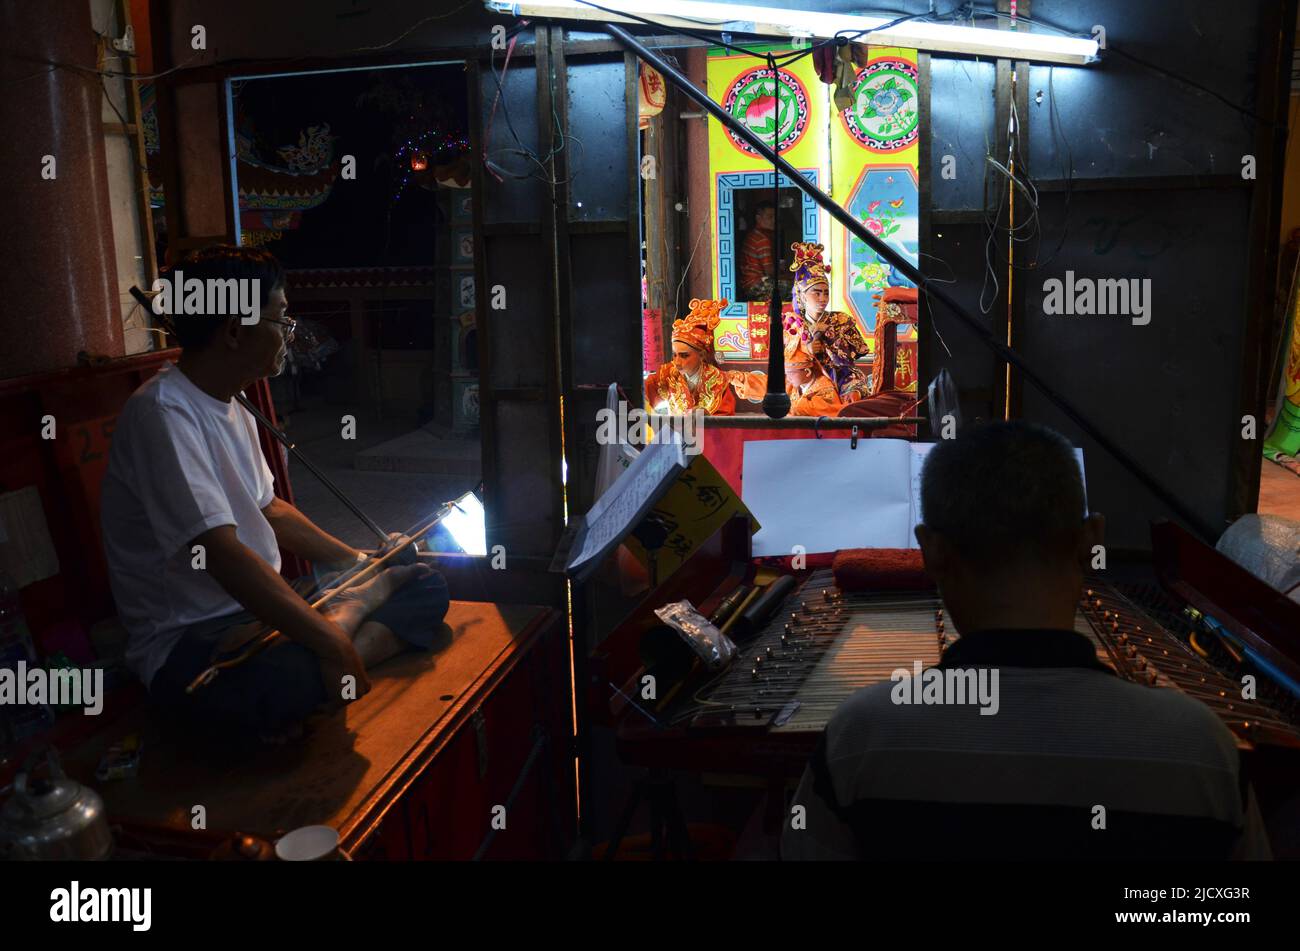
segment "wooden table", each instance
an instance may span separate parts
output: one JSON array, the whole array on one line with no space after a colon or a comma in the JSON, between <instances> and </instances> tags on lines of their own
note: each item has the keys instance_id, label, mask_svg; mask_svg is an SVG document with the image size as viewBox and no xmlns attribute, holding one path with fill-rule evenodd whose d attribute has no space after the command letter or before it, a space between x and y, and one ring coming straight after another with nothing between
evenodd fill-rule
<instances>
[{"instance_id":1,"label":"wooden table","mask_svg":"<svg viewBox=\"0 0 1300 951\"><path fill-rule=\"evenodd\" d=\"M112 822L160 826L179 831L192 829L197 807L201 807L207 829L257 834L268 838L303 825L322 824L337 828L346 849L392 858L458 857L489 834L492 808L520 790L520 769L529 770L536 761L535 724L566 733L569 713L567 640L558 612L546 607L453 601L432 653L405 653L369 671L373 690L339 714L313 719L301 741L241 754L204 747L138 708L64 755L68 774L100 791ZM108 783L94 779L94 767L109 744L134 732L145 742L138 776ZM453 845L439 831L449 826L428 816L451 811L447 803L424 804L423 842L416 842L410 809L422 789L429 795L456 796L457 823L473 827ZM539 780L563 782L566 738L548 735L542 745L554 753ZM545 809L564 809L572 789L546 792ZM521 847L519 822L509 827L513 853ZM474 785L481 786L476 804L464 805Z\"/></svg>"}]
</instances>

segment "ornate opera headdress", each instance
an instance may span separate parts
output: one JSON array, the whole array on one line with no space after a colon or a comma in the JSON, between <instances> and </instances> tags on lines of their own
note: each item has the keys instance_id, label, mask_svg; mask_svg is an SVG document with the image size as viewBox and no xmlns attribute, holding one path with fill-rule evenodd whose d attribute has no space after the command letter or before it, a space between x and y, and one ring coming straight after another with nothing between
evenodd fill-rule
<instances>
[{"instance_id":1,"label":"ornate opera headdress","mask_svg":"<svg viewBox=\"0 0 1300 951\"><path fill-rule=\"evenodd\" d=\"M789 269L795 273L794 283L796 287L803 289L818 283L829 283L830 267L824 264L822 258L824 246L817 243L795 242L790 246L794 252L794 260Z\"/></svg>"},{"instance_id":2,"label":"ornate opera headdress","mask_svg":"<svg viewBox=\"0 0 1300 951\"><path fill-rule=\"evenodd\" d=\"M686 317L674 321L672 329L672 340L684 342L702 352L712 360L714 349L714 331L720 322L720 311L728 305L729 300L691 299L690 309Z\"/></svg>"}]
</instances>

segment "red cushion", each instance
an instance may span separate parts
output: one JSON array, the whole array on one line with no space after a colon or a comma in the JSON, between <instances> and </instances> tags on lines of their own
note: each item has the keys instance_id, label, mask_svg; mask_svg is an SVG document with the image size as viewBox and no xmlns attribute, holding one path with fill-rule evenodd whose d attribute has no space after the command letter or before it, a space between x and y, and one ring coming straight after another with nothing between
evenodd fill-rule
<instances>
[{"instance_id":1,"label":"red cushion","mask_svg":"<svg viewBox=\"0 0 1300 951\"><path fill-rule=\"evenodd\" d=\"M837 587L845 591L894 590L921 590L931 588L932 584L925 573L920 551L913 549L844 549L837 553L833 562L832 569Z\"/></svg>"}]
</instances>

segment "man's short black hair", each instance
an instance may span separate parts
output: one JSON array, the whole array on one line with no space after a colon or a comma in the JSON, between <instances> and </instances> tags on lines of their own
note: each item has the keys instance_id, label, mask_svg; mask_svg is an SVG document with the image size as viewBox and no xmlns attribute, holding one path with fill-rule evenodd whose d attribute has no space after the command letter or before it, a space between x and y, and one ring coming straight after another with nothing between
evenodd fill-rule
<instances>
[{"instance_id":1,"label":"man's short black hair","mask_svg":"<svg viewBox=\"0 0 1300 951\"><path fill-rule=\"evenodd\" d=\"M770 200L763 200L754 206L753 212L756 217L764 211L767 210L775 210L775 204Z\"/></svg>"},{"instance_id":2,"label":"man's short black hair","mask_svg":"<svg viewBox=\"0 0 1300 951\"><path fill-rule=\"evenodd\" d=\"M164 280L172 280L172 271L180 270L187 282L192 278L202 280L259 280L260 308L266 308L272 291L286 286L287 277L285 269L271 253L261 248L220 244L207 247L193 253L171 271L161 275ZM183 349L202 349L212 340L226 315L209 316L177 313L171 317L179 343Z\"/></svg>"},{"instance_id":3,"label":"man's short black hair","mask_svg":"<svg viewBox=\"0 0 1300 951\"><path fill-rule=\"evenodd\" d=\"M964 430L956 439L939 441L927 456L921 480L922 520L926 527L946 537L963 557L984 562L1058 561L1072 557L1083 530L1085 500L1081 473L1071 444L1052 429L1023 421L987 423Z\"/></svg>"}]
</instances>

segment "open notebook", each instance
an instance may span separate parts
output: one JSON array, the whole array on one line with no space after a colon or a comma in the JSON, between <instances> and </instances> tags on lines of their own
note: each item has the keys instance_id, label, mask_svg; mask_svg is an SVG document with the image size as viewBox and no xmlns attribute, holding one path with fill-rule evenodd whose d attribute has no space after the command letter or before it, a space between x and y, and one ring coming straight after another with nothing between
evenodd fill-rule
<instances>
[{"instance_id":1,"label":"open notebook","mask_svg":"<svg viewBox=\"0 0 1300 951\"><path fill-rule=\"evenodd\" d=\"M913 527L921 520L920 479L924 459L934 444L892 439L863 439L854 450L845 439L783 439L747 441L744 445L742 500L762 526L752 541L755 556L788 556L800 545L806 554L832 552L847 548L917 548ZM1075 448L1076 457L1083 474L1082 449Z\"/></svg>"},{"instance_id":2,"label":"open notebook","mask_svg":"<svg viewBox=\"0 0 1300 951\"><path fill-rule=\"evenodd\" d=\"M578 519L562 541L553 566L581 580L589 576L603 559L642 521L675 480L690 466L690 460L681 444L654 443L645 447L630 464L600 496L586 515Z\"/></svg>"},{"instance_id":3,"label":"open notebook","mask_svg":"<svg viewBox=\"0 0 1300 951\"><path fill-rule=\"evenodd\" d=\"M566 533L552 563L553 570L562 570L578 580L586 580L620 542L661 582L678 569L725 524L737 516L746 515L753 531L759 527L735 491L702 454L688 454L682 444L658 441L645 447L601 494L588 513L575 521Z\"/></svg>"}]
</instances>

